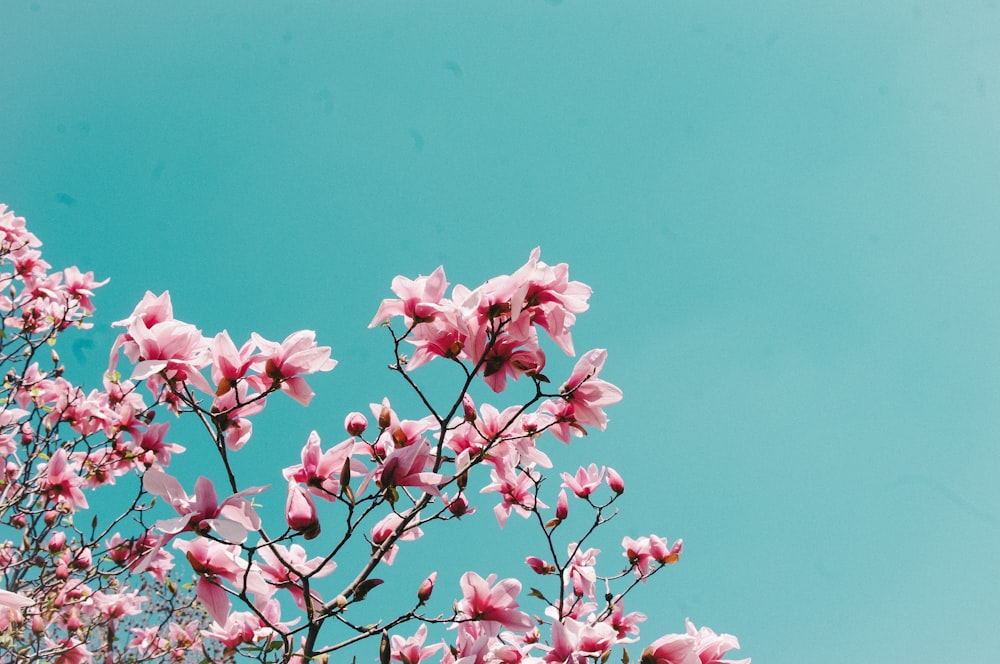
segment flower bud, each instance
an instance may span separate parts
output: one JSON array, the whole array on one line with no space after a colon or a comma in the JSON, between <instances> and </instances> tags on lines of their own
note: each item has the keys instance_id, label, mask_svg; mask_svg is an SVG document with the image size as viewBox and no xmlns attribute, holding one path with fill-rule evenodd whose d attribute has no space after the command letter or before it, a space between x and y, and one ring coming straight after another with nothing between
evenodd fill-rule
<instances>
[{"instance_id":1,"label":"flower bud","mask_svg":"<svg viewBox=\"0 0 1000 664\"><path fill-rule=\"evenodd\" d=\"M387 429L391 424L391 410L387 399L382 402L381 409L378 416L378 425L380 429Z\"/></svg>"},{"instance_id":2,"label":"flower bud","mask_svg":"<svg viewBox=\"0 0 1000 664\"><path fill-rule=\"evenodd\" d=\"M15 528L20 529L26 527L26 516L23 514L17 514L11 518L11 525Z\"/></svg>"},{"instance_id":3,"label":"flower bud","mask_svg":"<svg viewBox=\"0 0 1000 664\"><path fill-rule=\"evenodd\" d=\"M563 520L567 518L568 514L568 499L565 490L561 490L557 500L556 513L556 518Z\"/></svg>"},{"instance_id":4,"label":"flower bud","mask_svg":"<svg viewBox=\"0 0 1000 664\"><path fill-rule=\"evenodd\" d=\"M69 576L69 569L67 565L64 561L60 560L56 568L55 575L57 579L65 581Z\"/></svg>"},{"instance_id":5,"label":"flower bud","mask_svg":"<svg viewBox=\"0 0 1000 664\"><path fill-rule=\"evenodd\" d=\"M345 420L345 428L348 434L352 436L361 436L368 426L368 422L364 415L359 412L353 412L348 414ZM381 413L380 415L380 424L381 422Z\"/></svg>"},{"instance_id":6,"label":"flower bud","mask_svg":"<svg viewBox=\"0 0 1000 664\"><path fill-rule=\"evenodd\" d=\"M34 635L39 636L43 635L46 630L46 624L40 615L35 614L31 619L31 629Z\"/></svg>"},{"instance_id":7,"label":"flower bud","mask_svg":"<svg viewBox=\"0 0 1000 664\"><path fill-rule=\"evenodd\" d=\"M62 551L66 543L66 532L58 531L51 536L47 545L47 550L53 554Z\"/></svg>"},{"instance_id":8,"label":"flower bud","mask_svg":"<svg viewBox=\"0 0 1000 664\"><path fill-rule=\"evenodd\" d=\"M621 495L624 491L624 482L621 476L612 468L608 467L606 477L608 485L615 493Z\"/></svg>"},{"instance_id":9,"label":"flower bud","mask_svg":"<svg viewBox=\"0 0 1000 664\"><path fill-rule=\"evenodd\" d=\"M431 597L436 580L437 572L435 571L430 574L419 586L417 596L420 603L424 603Z\"/></svg>"},{"instance_id":10,"label":"flower bud","mask_svg":"<svg viewBox=\"0 0 1000 664\"><path fill-rule=\"evenodd\" d=\"M447 508L455 517L460 517L468 512L468 502L464 495L465 494L459 494L447 504Z\"/></svg>"},{"instance_id":11,"label":"flower bud","mask_svg":"<svg viewBox=\"0 0 1000 664\"><path fill-rule=\"evenodd\" d=\"M288 485L288 492L286 504L286 520L290 528L302 533L306 539L313 539L320 533L320 527L316 507L310 496L294 481L290 481Z\"/></svg>"},{"instance_id":12,"label":"flower bud","mask_svg":"<svg viewBox=\"0 0 1000 664\"><path fill-rule=\"evenodd\" d=\"M537 574L542 575L552 574L555 570L553 566L541 559L533 556L530 556L525 559L526 564Z\"/></svg>"},{"instance_id":13,"label":"flower bud","mask_svg":"<svg viewBox=\"0 0 1000 664\"><path fill-rule=\"evenodd\" d=\"M59 517L58 511L53 510L47 510L44 515L44 520L46 525L51 526L55 524Z\"/></svg>"},{"instance_id":14,"label":"flower bud","mask_svg":"<svg viewBox=\"0 0 1000 664\"><path fill-rule=\"evenodd\" d=\"M71 567L78 570L84 570L89 568L92 563L92 555L90 549L86 547L77 552L70 564Z\"/></svg>"},{"instance_id":15,"label":"flower bud","mask_svg":"<svg viewBox=\"0 0 1000 664\"><path fill-rule=\"evenodd\" d=\"M474 422L477 418L477 414L474 402L469 394L465 394L462 400L464 420L467 422Z\"/></svg>"}]
</instances>

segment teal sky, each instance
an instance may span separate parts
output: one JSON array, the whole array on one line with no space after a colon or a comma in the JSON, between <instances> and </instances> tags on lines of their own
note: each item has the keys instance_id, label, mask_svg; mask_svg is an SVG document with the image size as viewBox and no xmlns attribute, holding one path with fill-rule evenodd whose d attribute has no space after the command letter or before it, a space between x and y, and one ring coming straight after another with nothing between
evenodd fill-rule
<instances>
[{"instance_id":1,"label":"teal sky","mask_svg":"<svg viewBox=\"0 0 1000 664\"><path fill-rule=\"evenodd\" d=\"M628 608L648 613L644 642L683 627L684 617L737 635L754 662L981 661L993 651L1000 608L1000 185L1000 9L995 2L526 2L10 2L0 6L0 200L28 219L53 266L76 264L112 281L99 294L95 332L70 346L77 366L95 384L113 338L107 324L127 315L146 289L172 291L176 315L212 335L224 328L242 339L253 329L270 338L311 327L341 362L335 372L312 381L319 395L308 410L274 402L241 461L256 483L280 480L275 469L294 462L310 428L330 443L341 441L343 416L385 396L404 404L403 389L380 370L390 357L383 333L365 328L395 274L426 274L442 263L452 281L471 285L521 266L534 246L596 291L574 334L577 349L609 348L606 376L626 392L608 430L559 453L567 465L593 461L618 467L629 484L620 518L607 527L604 560L617 566L620 536L653 533L686 539L683 561L636 594ZM430 535L414 546L412 577L438 563L441 595L459 593L440 560L464 556L479 573L522 574L518 525L497 536L486 497L461 540ZM573 363L552 353L553 374L567 373Z\"/></svg>"}]
</instances>

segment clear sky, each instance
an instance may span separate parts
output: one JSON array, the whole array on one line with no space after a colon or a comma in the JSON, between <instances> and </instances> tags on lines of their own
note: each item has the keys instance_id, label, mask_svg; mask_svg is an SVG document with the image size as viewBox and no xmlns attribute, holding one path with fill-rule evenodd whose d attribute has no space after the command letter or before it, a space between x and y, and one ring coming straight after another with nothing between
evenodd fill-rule
<instances>
[{"instance_id":1,"label":"clear sky","mask_svg":"<svg viewBox=\"0 0 1000 664\"><path fill-rule=\"evenodd\" d=\"M649 614L644 641L683 628L684 617L740 636L744 655L761 664L980 661L995 653L1000 603L1000 134L1000 17L996 2L391 2L9 2L0 5L0 199L27 218L53 265L77 264L113 281L99 293L95 333L72 343L73 360L96 381L113 337L106 325L127 315L146 289L172 291L176 315L213 335L224 327L241 339L252 329L270 338L311 327L341 362L335 372L313 381L319 395L308 410L274 403L242 460L248 472L292 464L310 428L339 442L344 413L403 391L379 370L390 357L382 331L365 328L393 276L446 268L451 281L472 284L520 266L534 246L596 291L574 334L577 348L608 347L607 377L626 392L607 431L567 450L566 463L597 462L616 466L629 483L620 520L609 527L606 558L624 533L685 537L685 557L628 605ZM518 527L496 536L486 500L471 543L425 538L412 574L457 550L474 557L478 572L520 573L523 554L511 555ZM439 593L459 591L442 569Z\"/></svg>"}]
</instances>

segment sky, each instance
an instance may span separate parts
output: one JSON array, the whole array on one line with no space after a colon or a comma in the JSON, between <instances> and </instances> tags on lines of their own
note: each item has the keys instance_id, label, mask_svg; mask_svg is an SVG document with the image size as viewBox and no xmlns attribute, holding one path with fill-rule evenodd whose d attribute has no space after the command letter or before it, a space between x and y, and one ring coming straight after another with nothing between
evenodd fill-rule
<instances>
[{"instance_id":1,"label":"sky","mask_svg":"<svg viewBox=\"0 0 1000 664\"><path fill-rule=\"evenodd\" d=\"M873 661L940 662L988 658L1000 615L1000 305L1000 10L995 2L486 2L22 2L0 5L0 199L29 221L53 266L77 265L112 281L99 292L94 331L72 341L70 363L96 385L114 335L109 323L127 316L146 290L172 292L176 316L206 331L280 338L297 329L314 329L341 364L311 381L318 395L309 409L276 402L261 416L240 467L249 474L293 464L310 429L330 444L343 439L343 415L384 397L407 405L405 389L383 369L391 357L384 331L366 327L395 274L426 274L443 264L451 282L472 285L521 266L535 246L595 292L573 331L577 349L608 348L605 376L625 391L606 431L552 454L569 469L592 461L619 469L627 483L619 517L606 527L602 558L616 558L621 536L653 533L686 540L683 560L637 591L628 608L648 613L643 642L683 627L685 617L740 637L741 655L762 663ZM421 579L430 564L452 558L484 574L524 575L521 525L496 530L486 497L463 535L414 542L411 567L393 572ZM552 352L552 371L568 373L573 361ZM457 571L449 588L442 568L438 592L457 596Z\"/></svg>"}]
</instances>

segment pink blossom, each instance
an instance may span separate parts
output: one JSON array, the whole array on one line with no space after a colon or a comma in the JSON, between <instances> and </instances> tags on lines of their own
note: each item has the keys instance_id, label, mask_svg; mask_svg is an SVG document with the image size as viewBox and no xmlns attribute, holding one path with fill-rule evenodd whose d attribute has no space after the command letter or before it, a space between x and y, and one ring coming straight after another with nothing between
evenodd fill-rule
<instances>
[{"instance_id":1,"label":"pink blossom","mask_svg":"<svg viewBox=\"0 0 1000 664\"><path fill-rule=\"evenodd\" d=\"M598 468L595 464L591 464L586 468L580 467L574 477L565 472L560 474L564 481L562 485L572 490L577 497L581 498L585 498L592 494L603 482L605 471L604 467Z\"/></svg>"},{"instance_id":2,"label":"pink blossom","mask_svg":"<svg viewBox=\"0 0 1000 664\"><path fill-rule=\"evenodd\" d=\"M725 660L721 658L730 650L740 648L738 640L735 636L728 634L717 634L708 627L696 629L690 619L686 619L686 629L687 635L695 639L694 649L700 660L701 664L750 664L751 659L731 660Z\"/></svg>"},{"instance_id":3,"label":"pink blossom","mask_svg":"<svg viewBox=\"0 0 1000 664\"><path fill-rule=\"evenodd\" d=\"M156 528L170 536L192 530L201 534L212 532L225 541L239 544L246 540L248 530L257 530L260 526L260 519L246 497L261 493L268 487L251 487L230 496L219 504L213 483L208 478L200 477L196 480L194 497L187 495L178 481L154 466L143 476L143 485L147 491L162 498L175 509L180 516L157 521Z\"/></svg>"},{"instance_id":4,"label":"pink blossom","mask_svg":"<svg viewBox=\"0 0 1000 664\"><path fill-rule=\"evenodd\" d=\"M399 299L384 299L368 327L375 327L397 315L406 316L408 326L417 323L432 320L440 308L439 304L448 286L443 267L439 267L429 276L419 276L415 281L402 276L395 277L392 281L391 289Z\"/></svg>"},{"instance_id":5,"label":"pink blossom","mask_svg":"<svg viewBox=\"0 0 1000 664\"><path fill-rule=\"evenodd\" d=\"M570 543L568 547L569 563L564 572L564 583L571 588L574 594L579 597L584 597L595 598L595 587L596 575L595 568L597 555L600 551L594 548L583 550L575 543Z\"/></svg>"},{"instance_id":6,"label":"pink blossom","mask_svg":"<svg viewBox=\"0 0 1000 664\"><path fill-rule=\"evenodd\" d=\"M228 545L200 537L190 541L175 540L172 546L184 552L195 573L199 575L196 587L196 594L216 622L224 625L231 606L231 601L228 593L221 584L222 579L234 583L243 577L247 566L239 557L239 548L234 545Z\"/></svg>"},{"instance_id":7,"label":"pink blossom","mask_svg":"<svg viewBox=\"0 0 1000 664\"><path fill-rule=\"evenodd\" d=\"M451 479L443 475L425 470L434 465L435 457L426 438L407 447L395 448L389 453L382 466L375 471L376 479L383 489L395 487L412 487L436 496L441 495L437 486Z\"/></svg>"},{"instance_id":8,"label":"pink blossom","mask_svg":"<svg viewBox=\"0 0 1000 664\"><path fill-rule=\"evenodd\" d=\"M668 634L657 639L642 651L641 664L702 664L695 650L696 639L690 635L674 634Z\"/></svg>"},{"instance_id":9,"label":"pink blossom","mask_svg":"<svg viewBox=\"0 0 1000 664\"><path fill-rule=\"evenodd\" d=\"M610 650L617 642L617 635L613 628L602 622L592 624L565 617L562 621L554 621L551 628L552 646L545 658L546 663L561 664L565 662L583 663L589 659L597 660Z\"/></svg>"},{"instance_id":10,"label":"pink blossom","mask_svg":"<svg viewBox=\"0 0 1000 664\"><path fill-rule=\"evenodd\" d=\"M608 467L607 470L607 481L609 488L617 494L621 495L624 491L624 481L614 468Z\"/></svg>"},{"instance_id":11,"label":"pink blossom","mask_svg":"<svg viewBox=\"0 0 1000 664\"><path fill-rule=\"evenodd\" d=\"M534 624L529 615L518 609L519 605L516 599L521 590L521 583L515 579L509 578L496 582L497 577L494 573L484 579L474 572L468 571L460 578L460 585L464 598L456 603L456 611L460 616L479 621L491 621L514 630L527 630L533 628Z\"/></svg>"},{"instance_id":12,"label":"pink blossom","mask_svg":"<svg viewBox=\"0 0 1000 664\"><path fill-rule=\"evenodd\" d=\"M267 544L257 550L261 557L260 572L265 581L272 586L288 590L296 604L302 610L306 609L305 597L302 585L302 578L307 576L312 579L321 578L333 572L337 566L333 560L324 562L324 558L316 557L307 560L305 549L296 543L286 548L279 544ZM313 598L318 601L320 596L313 590Z\"/></svg>"},{"instance_id":13,"label":"pink blossom","mask_svg":"<svg viewBox=\"0 0 1000 664\"><path fill-rule=\"evenodd\" d=\"M352 412L347 415L345 419L345 428L348 434L356 437L362 435L368 426L368 422L362 413L356 412Z\"/></svg>"},{"instance_id":14,"label":"pink blossom","mask_svg":"<svg viewBox=\"0 0 1000 664\"><path fill-rule=\"evenodd\" d=\"M422 624L418 628L414 636L405 639L394 634L390 640L391 659L399 661L403 664L416 664L438 652L446 644L442 642L427 647L423 647L427 634L427 626Z\"/></svg>"},{"instance_id":15,"label":"pink blossom","mask_svg":"<svg viewBox=\"0 0 1000 664\"><path fill-rule=\"evenodd\" d=\"M212 363L211 373L213 381L217 386L215 393L220 395L230 390L236 381L245 377L253 361L253 351L255 347L253 341L247 341L238 351L226 330L222 330L211 342L209 347Z\"/></svg>"},{"instance_id":16,"label":"pink blossom","mask_svg":"<svg viewBox=\"0 0 1000 664\"><path fill-rule=\"evenodd\" d=\"M580 358L570 376L560 390L563 398L572 404L575 421L584 426L595 426L604 431L608 420L602 408L622 401L622 391L610 383L597 378L604 365L608 352L603 349L596 349L587 352Z\"/></svg>"},{"instance_id":17,"label":"pink blossom","mask_svg":"<svg viewBox=\"0 0 1000 664\"><path fill-rule=\"evenodd\" d=\"M88 509L88 504L85 496L79 487L82 482L69 460L66 452L63 448L59 448L45 465L41 479L41 487L48 499L68 506L73 509Z\"/></svg>"},{"instance_id":18,"label":"pink blossom","mask_svg":"<svg viewBox=\"0 0 1000 664\"><path fill-rule=\"evenodd\" d=\"M320 437L316 431L312 431L300 453L301 463L285 468L283 474L286 479L304 483L310 493L327 501L335 501L341 492L340 475L348 458L350 471L354 474L362 475L368 471L363 464L352 456L356 447L355 440L349 439L324 452L322 451Z\"/></svg>"},{"instance_id":19,"label":"pink blossom","mask_svg":"<svg viewBox=\"0 0 1000 664\"><path fill-rule=\"evenodd\" d=\"M511 298L511 318L514 323L522 327L526 321L544 328L567 355L574 355L569 329L575 321L575 314L585 312L589 306L587 302L592 292L589 286L577 281L568 281L568 264L562 263L552 267L539 260L541 250L537 247L532 251L527 263L511 275L511 280L517 287Z\"/></svg>"},{"instance_id":20,"label":"pink blossom","mask_svg":"<svg viewBox=\"0 0 1000 664\"><path fill-rule=\"evenodd\" d=\"M316 538L320 531L320 525L315 504L310 496L294 481L289 481L285 511L286 521L290 528L301 533L307 540Z\"/></svg>"},{"instance_id":21,"label":"pink blossom","mask_svg":"<svg viewBox=\"0 0 1000 664\"><path fill-rule=\"evenodd\" d=\"M248 378L259 391L266 391L279 384L282 391L303 405L308 405L314 394L302 376L332 370L338 362L330 358L331 348L326 346L321 347L316 345L315 332L311 330L301 330L290 335L280 343L269 341L254 333L250 336L262 353L254 359L253 367L263 373Z\"/></svg>"},{"instance_id":22,"label":"pink blossom","mask_svg":"<svg viewBox=\"0 0 1000 664\"><path fill-rule=\"evenodd\" d=\"M402 525L405 517L410 513L408 512L401 515L391 511L371 528L371 539L373 546L380 547L396 533ZM413 541L423 536L423 532L419 527L420 517L418 513L414 518L409 521L396 541ZM398 550L397 544L393 543L383 554L382 559L387 565L392 565Z\"/></svg>"},{"instance_id":23,"label":"pink blossom","mask_svg":"<svg viewBox=\"0 0 1000 664\"><path fill-rule=\"evenodd\" d=\"M536 500L534 492L535 483L538 479L538 474L531 470L521 471L507 464L502 464L491 470L492 482L481 490L481 493L496 492L500 493L503 501L494 507L494 513L501 527L505 524L512 511L516 511L523 517L527 518L535 508L548 508L545 504Z\"/></svg>"}]
</instances>

